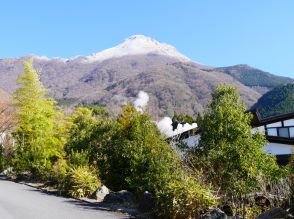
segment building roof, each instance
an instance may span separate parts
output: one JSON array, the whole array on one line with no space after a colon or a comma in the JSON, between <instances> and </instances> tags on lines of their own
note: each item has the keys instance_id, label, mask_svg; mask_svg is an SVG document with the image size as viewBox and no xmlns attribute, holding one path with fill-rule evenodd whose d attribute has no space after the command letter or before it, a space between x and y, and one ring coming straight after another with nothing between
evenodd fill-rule
<instances>
[{"instance_id":1,"label":"building roof","mask_svg":"<svg viewBox=\"0 0 294 219\"><path fill-rule=\"evenodd\" d=\"M283 120L294 119L294 112L278 115L265 118L262 118L258 111L255 110L251 111L247 111L253 114L253 118L251 122L252 127L257 127L273 123L278 122ZM266 135L266 139L270 142L274 143L287 144L294 145L294 138L289 138L277 136L270 136Z\"/></svg>"},{"instance_id":2,"label":"building roof","mask_svg":"<svg viewBox=\"0 0 294 219\"><path fill-rule=\"evenodd\" d=\"M263 118L261 117L260 113L256 110L252 110L250 111L246 111L253 114L253 118L251 123L252 127L256 127L264 125L271 123L274 123L283 120L293 119L294 117L294 112L279 115Z\"/></svg>"}]
</instances>

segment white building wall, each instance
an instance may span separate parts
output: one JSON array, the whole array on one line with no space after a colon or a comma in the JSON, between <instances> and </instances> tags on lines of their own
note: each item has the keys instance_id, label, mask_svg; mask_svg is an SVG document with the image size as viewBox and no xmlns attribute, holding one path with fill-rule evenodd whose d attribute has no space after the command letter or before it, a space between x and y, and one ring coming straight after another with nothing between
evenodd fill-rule
<instances>
[{"instance_id":1,"label":"white building wall","mask_svg":"<svg viewBox=\"0 0 294 219\"><path fill-rule=\"evenodd\" d=\"M281 155L292 154L294 149L294 146L292 145L276 143L268 143L264 148L265 152L270 153L274 155ZM199 145L200 135L195 135L190 137L181 141L184 141L182 142L187 144L187 146L192 147Z\"/></svg>"},{"instance_id":2,"label":"white building wall","mask_svg":"<svg viewBox=\"0 0 294 219\"><path fill-rule=\"evenodd\" d=\"M276 155L281 155L292 154L293 150L293 145L284 144L276 143L268 143L264 148L266 152Z\"/></svg>"},{"instance_id":3,"label":"white building wall","mask_svg":"<svg viewBox=\"0 0 294 219\"><path fill-rule=\"evenodd\" d=\"M282 127L282 122L277 122L275 123L267 124L266 126L267 128L276 127Z\"/></svg>"},{"instance_id":4,"label":"white building wall","mask_svg":"<svg viewBox=\"0 0 294 219\"><path fill-rule=\"evenodd\" d=\"M288 119L290 120L285 120L284 122L284 126L294 126L294 119Z\"/></svg>"}]
</instances>

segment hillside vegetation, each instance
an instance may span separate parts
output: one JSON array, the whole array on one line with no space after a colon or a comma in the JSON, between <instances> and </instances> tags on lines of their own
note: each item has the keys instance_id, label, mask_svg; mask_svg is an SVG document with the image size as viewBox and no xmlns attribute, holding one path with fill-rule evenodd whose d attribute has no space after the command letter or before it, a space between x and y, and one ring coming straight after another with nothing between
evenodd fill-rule
<instances>
[{"instance_id":1,"label":"hillside vegetation","mask_svg":"<svg viewBox=\"0 0 294 219\"><path fill-rule=\"evenodd\" d=\"M274 75L270 73L251 67L247 65L237 65L233 66L225 67L218 68L216 69L230 75L235 78L242 83L247 86L254 87L262 87L266 88L271 89L277 86L285 84L292 82L294 82L294 79L291 78Z\"/></svg>"},{"instance_id":2,"label":"hillside vegetation","mask_svg":"<svg viewBox=\"0 0 294 219\"><path fill-rule=\"evenodd\" d=\"M274 75L246 65L240 65L218 68L214 68L192 61L187 57L180 53L173 47L143 35L133 35L116 46L88 56L77 56L69 59L40 57L33 55L17 58L6 58L0 59L0 88L9 93L13 93L18 87L16 81L19 75L23 70L23 60L34 59L34 67L40 74L40 78L50 96L57 100L58 104L71 109L75 106L97 104L106 106L115 117L120 111L121 107L129 101L133 101L140 90L147 92L150 98L147 110L154 120L167 116L171 117L177 112L195 116L204 110L211 99L210 95L219 84L233 85L238 88L242 100L249 109L263 94L279 85L294 82L294 79Z\"/></svg>"},{"instance_id":3,"label":"hillside vegetation","mask_svg":"<svg viewBox=\"0 0 294 219\"><path fill-rule=\"evenodd\" d=\"M65 115L65 111L57 105L53 98L48 98L47 91L40 80L38 72L34 69L31 61L25 61L24 66L24 73L20 75L17 81L19 85L13 96L16 109L15 114L17 119L12 130L6 132L14 139L11 143L1 147L0 156L0 169L9 169L12 177L24 177L43 182L50 181L50 185L64 194L77 198L89 197L104 185L113 191L110 195L116 194L123 190L129 191L134 198L137 207L145 208L140 202L149 193L148 203L150 207L148 211L159 218L172 218L177 219L200 218L212 208L221 207L225 212L225 208L229 203L231 211L226 213L231 216L241 216L245 218L254 218L265 209L255 205L255 199L243 199L242 197L259 192L270 192L266 184L275 185L288 176L289 172L286 168L278 166L275 161L275 157L263 151L263 147L266 142L263 133L253 132L250 123L253 115L244 112L246 107L241 101L236 87L224 85L218 85L212 95L212 100L202 115L197 119L201 130L201 139L197 147L187 147L179 142L167 142L167 136L161 133L151 116L144 109L142 101L129 102L121 108L119 114L111 117L104 108L93 105L89 107L75 107L72 112ZM193 122L194 118L177 113L174 122L188 121ZM274 206L281 206L285 198L288 204L290 192L284 197L280 193Z\"/></svg>"},{"instance_id":4,"label":"hillside vegetation","mask_svg":"<svg viewBox=\"0 0 294 219\"><path fill-rule=\"evenodd\" d=\"M41 80L49 91L50 96L58 100L60 104L64 104L68 106L73 106L82 102L88 104L97 103L101 105L105 105L111 112L117 115L122 105L129 101L133 101L140 90L147 92L150 97L150 99L147 109L154 119L165 116L173 116L174 112L180 112L195 115L205 109L207 104L210 99L210 94L215 89L218 84L228 84L236 86L240 92L242 100L249 106L253 105L262 94L236 80L231 76L222 72L216 71L205 71L203 66L192 62L183 62L170 57L160 55L146 54L142 55L135 55L109 59L101 62L84 62L79 59L67 61L63 61L56 59L43 60L35 58L34 62L34 66L41 74ZM0 60L0 87L11 93L17 88L16 80L19 74L23 69L22 63L28 57L20 59L4 59Z\"/></svg>"},{"instance_id":5,"label":"hillside vegetation","mask_svg":"<svg viewBox=\"0 0 294 219\"><path fill-rule=\"evenodd\" d=\"M292 112L294 111L294 84L288 84L286 85L278 86L261 97L258 101L253 107L254 109L258 109L263 118Z\"/></svg>"}]
</instances>

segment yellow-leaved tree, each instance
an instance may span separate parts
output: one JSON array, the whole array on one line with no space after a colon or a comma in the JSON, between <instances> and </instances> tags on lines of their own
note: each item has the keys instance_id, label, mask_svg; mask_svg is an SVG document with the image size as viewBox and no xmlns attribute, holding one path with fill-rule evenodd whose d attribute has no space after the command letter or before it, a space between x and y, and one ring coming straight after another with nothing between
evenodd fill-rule
<instances>
[{"instance_id":1,"label":"yellow-leaved tree","mask_svg":"<svg viewBox=\"0 0 294 219\"><path fill-rule=\"evenodd\" d=\"M64 130L63 129L62 120L63 116L57 109L56 104L54 100L46 97L47 91L40 80L40 75L33 67L32 59L24 62L24 73L20 75L17 81L20 85L20 86L15 92L13 97L17 111L18 120L16 128L13 135L17 143L17 148L14 160L14 168L16 172L29 171L36 176L45 176L50 173L53 163L63 156L63 147L65 139L62 134Z\"/></svg>"}]
</instances>

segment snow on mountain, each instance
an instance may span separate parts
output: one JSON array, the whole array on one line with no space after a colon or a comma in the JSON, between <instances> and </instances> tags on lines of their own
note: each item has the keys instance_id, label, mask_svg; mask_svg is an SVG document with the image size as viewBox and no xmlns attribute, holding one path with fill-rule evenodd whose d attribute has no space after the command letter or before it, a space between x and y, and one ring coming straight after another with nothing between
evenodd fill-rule
<instances>
[{"instance_id":1,"label":"snow on mountain","mask_svg":"<svg viewBox=\"0 0 294 219\"><path fill-rule=\"evenodd\" d=\"M120 44L112 48L110 48L94 54L90 56L86 56L85 59L86 62L91 62L102 61L107 59L120 57L130 55L154 54L169 56L180 60L181 61L190 61L190 59L178 52L175 47L164 43L161 43L149 37L142 35L134 35L124 40L121 44Z\"/></svg>"},{"instance_id":2,"label":"snow on mountain","mask_svg":"<svg viewBox=\"0 0 294 219\"><path fill-rule=\"evenodd\" d=\"M88 56L79 55L68 59L59 57L50 58L46 56L40 56L32 54L24 56L29 58L31 57L37 60L42 61L48 61L52 60L64 62L71 61L75 61L87 63L98 62L113 58L117 58L130 55L134 55L153 54L166 56L171 57L183 62L191 61L190 59L182 54L176 50L176 48L170 45L165 43L161 43L154 39L143 35L134 35L124 40L121 44L116 46Z\"/></svg>"},{"instance_id":3,"label":"snow on mountain","mask_svg":"<svg viewBox=\"0 0 294 219\"><path fill-rule=\"evenodd\" d=\"M36 60L43 61L51 61L53 60L62 62L66 62L68 59L63 58L59 57L56 57L50 58L46 56L40 56L32 54L28 54L30 55L26 55L25 58L32 58Z\"/></svg>"}]
</instances>

